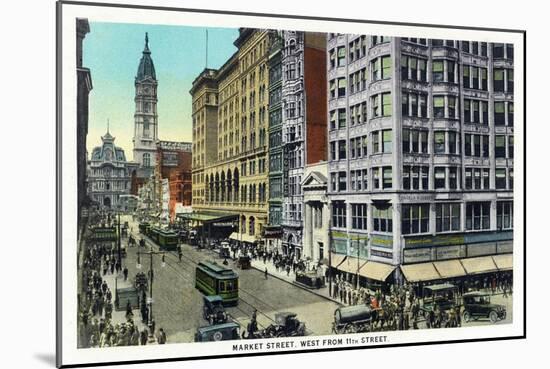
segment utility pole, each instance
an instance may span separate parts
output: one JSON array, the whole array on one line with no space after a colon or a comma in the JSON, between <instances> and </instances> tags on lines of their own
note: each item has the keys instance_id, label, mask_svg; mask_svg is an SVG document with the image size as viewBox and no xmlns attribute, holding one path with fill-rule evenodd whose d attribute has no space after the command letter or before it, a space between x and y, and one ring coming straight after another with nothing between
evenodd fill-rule
<instances>
[{"instance_id":1,"label":"utility pole","mask_svg":"<svg viewBox=\"0 0 550 369\"><path fill-rule=\"evenodd\" d=\"M154 339L153 324L154 319L153 318L153 282L154 278L153 261L153 255L162 255L162 262L161 266L164 267L165 265L165 252L158 252L154 251L152 247L151 247L150 251L146 252L142 252L138 251L137 253L138 257L137 264L138 269L142 268L141 267L140 258L141 255L149 255L150 259L149 280L149 297L147 302L149 306L148 320L149 336L149 341L152 341Z\"/></svg>"}]
</instances>

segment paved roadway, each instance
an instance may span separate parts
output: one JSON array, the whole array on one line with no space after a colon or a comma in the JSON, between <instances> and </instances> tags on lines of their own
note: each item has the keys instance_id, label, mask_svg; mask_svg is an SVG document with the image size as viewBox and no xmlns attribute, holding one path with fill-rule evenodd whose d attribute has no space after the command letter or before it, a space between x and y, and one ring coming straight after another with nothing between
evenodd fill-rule
<instances>
[{"instance_id":1,"label":"paved roadway","mask_svg":"<svg viewBox=\"0 0 550 369\"><path fill-rule=\"evenodd\" d=\"M223 262L215 253L207 250L198 250L184 243L182 260L180 263L176 252L166 252L166 266L162 269L160 256L154 256L153 312L157 330L162 327L167 334L168 342L192 342L197 327L209 324L202 317L202 294L194 288L195 265L200 261L211 260ZM258 310L258 323L260 328L265 327L273 322L275 313L285 311L295 312L300 320L305 322L308 334L313 335L331 334L331 327L334 311L339 305L313 293L271 276L266 280L263 273L255 269L241 270L228 258L229 265L239 273L239 304L235 307L226 308L230 316L244 328L249 321L254 309ZM506 305L507 318L495 324L504 324L512 322L512 297L505 298L501 295L494 295L491 302ZM136 266L138 247L128 248L128 255L124 261L129 270L129 278L133 278L138 270ZM123 218L130 223L134 237L137 241L143 236L138 233L138 223L131 220L131 216ZM475 326L492 324L487 318L477 321L463 322L463 326ZM149 271L149 256L141 257L142 271ZM153 242L148 241L148 246L153 245L154 249L159 250ZM425 328L424 322L420 322L419 328ZM139 315L139 311L134 311L136 319ZM122 243L128 243L125 238Z\"/></svg>"},{"instance_id":2,"label":"paved roadway","mask_svg":"<svg viewBox=\"0 0 550 369\"><path fill-rule=\"evenodd\" d=\"M182 261L180 263L176 252L166 252L166 266L161 268L161 256L155 255L153 261L154 276L153 293L153 314L157 329L162 327L166 332L168 342L192 342L196 328L208 324L202 317L202 294L194 288L194 278L196 262L207 260L224 261L211 251L197 249L184 244ZM273 322L275 313L285 311L297 313L299 319L306 322L307 333L317 335L330 334L334 311L339 306L331 301L271 276L266 280L263 273L255 269L242 270L237 268L229 258L229 265L239 273L239 302L237 306L227 308L228 313L244 328L249 321L254 309L258 309L257 320L260 328L265 327ZM136 267L138 247L128 248L128 255L124 260L124 264L129 270L129 278L133 278L138 271ZM130 217L123 217L120 221L128 221L135 239L140 240L137 222L133 222ZM141 256L142 271L148 273L150 260L148 256ZM139 311L134 311L136 318L140 316ZM123 244L127 244L127 239L123 239ZM148 241L148 246L154 244ZM159 250L155 244L154 249Z\"/></svg>"}]
</instances>

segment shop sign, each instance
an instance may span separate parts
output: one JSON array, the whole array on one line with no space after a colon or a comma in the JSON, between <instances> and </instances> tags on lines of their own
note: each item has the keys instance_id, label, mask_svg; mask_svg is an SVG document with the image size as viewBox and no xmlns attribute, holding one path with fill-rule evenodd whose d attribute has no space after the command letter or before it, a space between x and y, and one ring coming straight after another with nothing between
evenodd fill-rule
<instances>
[{"instance_id":1,"label":"shop sign","mask_svg":"<svg viewBox=\"0 0 550 369\"><path fill-rule=\"evenodd\" d=\"M496 254L496 245L495 241L490 243L483 243L473 244L467 245L467 257L478 256L489 255Z\"/></svg>"},{"instance_id":2,"label":"shop sign","mask_svg":"<svg viewBox=\"0 0 550 369\"><path fill-rule=\"evenodd\" d=\"M371 245L374 246L390 248L393 248L393 237L389 236L377 235L371 237Z\"/></svg>"},{"instance_id":3,"label":"shop sign","mask_svg":"<svg viewBox=\"0 0 550 369\"><path fill-rule=\"evenodd\" d=\"M464 244L459 246L452 246L438 247L435 249L436 255L436 260L441 260L461 258L465 257L465 248Z\"/></svg>"},{"instance_id":4,"label":"shop sign","mask_svg":"<svg viewBox=\"0 0 550 369\"><path fill-rule=\"evenodd\" d=\"M428 236L418 237L405 237L405 247L424 247L428 246L451 245L459 245L465 243L465 239L463 234L457 235L453 234L451 235Z\"/></svg>"},{"instance_id":5,"label":"shop sign","mask_svg":"<svg viewBox=\"0 0 550 369\"><path fill-rule=\"evenodd\" d=\"M404 259L403 261L405 264L409 263L413 263L430 261L431 259L431 249L429 248L423 248L419 249L414 249L404 250L403 257L404 255Z\"/></svg>"},{"instance_id":6,"label":"shop sign","mask_svg":"<svg viewBox=\"0 0 550 369\"><path fill-rule=\"evenodd\" d=\"M505 241L501 242L497 242L497 253L501 254L502 253L512 253L513 251L513 241Z\"/></svg>"},{"instance_id":7,"label":"shop sign","mask_svg":"<svg viewBox=\"0 0 550 369\"><path fill-rule=\"evenodd\" d=\"M393 253L384 251L377 250L371 249L371 255L374 256L391 259L393 258Z\"/></svg>"}]
</instances>

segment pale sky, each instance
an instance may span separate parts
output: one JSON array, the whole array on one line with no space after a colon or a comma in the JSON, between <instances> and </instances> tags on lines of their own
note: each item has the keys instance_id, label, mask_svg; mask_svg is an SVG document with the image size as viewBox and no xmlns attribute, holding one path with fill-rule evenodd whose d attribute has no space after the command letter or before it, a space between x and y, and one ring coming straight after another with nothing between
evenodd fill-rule
<instances>
[{"instance_id":1,"label":"pale sky","mask_svg":"<svg viewBox=\"0 0 550 369\"><path fill-rule=\"evenodd\" d=\"M134 81L144 46L145 31L149 33L149 44L158 82L158 110L159 138L163 140L182 141L192 142L191 99L189 92L192 82L205 67L206 55L206 28L194 27L90 22L90 31L84 39L83 66L90 68L93 86L89 99L89 129L87 139L87 147L89 154L94 147L101 145L101 137L107 131L107 118L110 122L110 133L116 137L115 144L125 150L127 160L133 160L132 150L134 103ZM238 29L208 28L208 68L219 68L236 50L233 41L238 37Z\"/></svg>"}]
</instances>

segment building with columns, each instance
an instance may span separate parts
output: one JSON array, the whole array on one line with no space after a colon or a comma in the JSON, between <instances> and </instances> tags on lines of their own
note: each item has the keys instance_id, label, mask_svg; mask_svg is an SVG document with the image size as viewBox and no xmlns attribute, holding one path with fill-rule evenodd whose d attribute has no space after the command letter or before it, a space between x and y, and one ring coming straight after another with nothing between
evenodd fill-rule
<instances>
[{"instance_id":1,"label":"building with columns","mask_svg":"<svg viewBox=\"0 0 550 369\"><path fill-rule=\"evenodd\" d=\"M158 138L157 90L158 84L149 46L148 34L146 32L145 39L145 44L142 56L135 79L135 105L134 124L133 151L133 160L138 163L142 167L155 167L156 163L156 145Z\"/></svg>"},{"instance_id":2,"label":"building with columns","mask_svg":"<svg viewBox=\"0 0 550 369\"><path fill-rule=\"evenodd\" d=\"M282 85L281 89L282 117L282 153L283 157L282 176L282 247L283 254L292 256L298 260L302 258L304 229L303 218L304 207L302 187L302 182L306 165L326 160L326 126L327 118L326 101L326 33L319 33L288 31L282 31Z\"/></svg>"},{"instance_id":3,"label":"building with columns","mask_svg":"<svg viewBox=\"0 0 550 369\"><path fill-rule=\"evenodd\" d=\"M390 37L370 35L329 34L327 42L329 177L328 194L331 212L331 266L366 283L378 284L387 281L423 283L436 280L511 271L513 231L513 45L482 42Z\"/></svg>"},{"instance_id":4,"label":"building with columns","mask_svg":"<svg viewBox=\"0 0 550 369\"><path fill-rule=\"evenodd\" d=\"M128 163L123 149L114 145L115 138L108 131L101 139L103 145L93 148L87 169L88 175L88 195L98 204L100 208L109 209L117 209L121 210L124 205L121 196L130 194L130 174L128 168Z\"/></svg>"}]
</instances>

